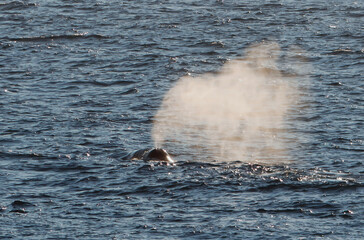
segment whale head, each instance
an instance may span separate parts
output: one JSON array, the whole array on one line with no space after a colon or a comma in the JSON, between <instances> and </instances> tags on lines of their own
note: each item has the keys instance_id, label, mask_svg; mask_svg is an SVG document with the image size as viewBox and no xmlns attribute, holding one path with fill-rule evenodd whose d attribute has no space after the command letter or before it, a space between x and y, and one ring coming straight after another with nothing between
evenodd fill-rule
<instances>
[{"instance_id":1,"label":"whale head","mask_svg":"<svg viewBox=\"0 0 364 240\"><path fill-rule=\"evenodd\" d=\"M145 156L144 160L150 161L148 160L162 161L172 163L174 163L174 161L168 153L167 151L161 148L153 148L155 149L151 149Z\"/></svg>"}]
</instances>

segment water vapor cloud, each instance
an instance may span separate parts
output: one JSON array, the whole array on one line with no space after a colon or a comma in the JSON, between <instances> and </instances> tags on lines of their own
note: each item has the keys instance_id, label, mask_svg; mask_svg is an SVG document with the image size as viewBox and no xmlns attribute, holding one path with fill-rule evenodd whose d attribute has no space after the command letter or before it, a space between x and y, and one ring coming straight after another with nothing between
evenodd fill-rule
<instances>
[{"instance_id":1,"label":"water vapor cloud","mask_svg":"<svg viewBox=\"0 0 364 240\"><path fill-rule=\"evenodd\" d=\"M164 147L188 160L209 161L236 161L262 163L280 163L290 161L286 150L284 137L286 133L284 123L285 116L294 103L297 97L297 89L294 82L294 74L283 73L277 65L282 51L277 43L260 43L246 49L244 58L228 61L218 73L209 73L194 77L190 76L182 77L165 96L162 104L154 119L154 125L152 133L156 147Z\"/></svg>"}]
</instances>

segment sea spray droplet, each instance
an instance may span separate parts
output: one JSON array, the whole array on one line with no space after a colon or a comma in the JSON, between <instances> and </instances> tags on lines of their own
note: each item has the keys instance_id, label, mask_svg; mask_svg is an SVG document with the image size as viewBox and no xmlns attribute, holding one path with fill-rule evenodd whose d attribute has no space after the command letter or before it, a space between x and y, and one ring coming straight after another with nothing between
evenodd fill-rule
<instances>
[{"instance_id":1,"label":"sea spray droplet","mask_svg":"<svg viewBox=\"0 0 364 240\"><path fill-rule=\"evenodd\" d=\"M284 133L283 120L288 109L294 102L296 88L288 82L288 77L283 76L277 66L277 62L280 51L279 46L274 43L265 43L253 46L247 50L245 58L231 61L225 64L218 74L207 74L197 77L183 77L176 84L165 96L160 109L156 114L152 133L156 146L171 149L182 154L187 154L198 160L231 161L252 161L276 163L281 162L285 154L285 144L280 137Z\"/></svg>"}]
</instances>

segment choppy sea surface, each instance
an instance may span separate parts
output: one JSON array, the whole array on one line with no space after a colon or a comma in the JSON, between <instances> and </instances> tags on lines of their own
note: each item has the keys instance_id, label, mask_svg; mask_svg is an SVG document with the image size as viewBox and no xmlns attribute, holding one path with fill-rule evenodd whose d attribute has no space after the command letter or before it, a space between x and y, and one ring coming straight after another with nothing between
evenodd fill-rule
<instances>
[{"instance_id":1,"label":"choppy sea surface","mask_svg":"<svg viewBox=\"0 0 364 240\"><path fill-rule=\"evenodd\" d=\"M0 1L0 239L363 239L364 209L364 96L364 1L293 1L289 0L253 1L224 0L192 1L159 0L151 1L58 1L31 0L27 1ZM154 146L152 134L153 121L167 92L184 76L197 76L218 71L229 61L242 58L250 45L272 41L279 46L282 52L277 61L284 75L293 75L299 89L299 97L286 113L284 123L290 140L287 144L287 161L273 164L255 162L254 158L231 161L211 160L201 147L189 155L188 143L181 142L178 147L168 150L178 162L174 165L162 165L152 162L121 160L130 151ZM296 55L292 58L287 55L295 48ZM303 59L299 65L292 67L297 59Z\"/></svg>"}]
</instances>

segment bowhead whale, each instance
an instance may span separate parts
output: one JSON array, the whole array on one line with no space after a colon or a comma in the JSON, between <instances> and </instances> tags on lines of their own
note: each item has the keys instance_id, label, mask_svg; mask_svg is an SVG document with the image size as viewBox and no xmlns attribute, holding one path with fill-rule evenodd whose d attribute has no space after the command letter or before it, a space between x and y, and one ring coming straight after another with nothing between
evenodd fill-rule
<instances>
[{"instance_id":1,"label":"bowhead whale","mask_svg":"<svg viewBox=\"0 0 364 240\"><path fill-rule=\"evenodd\" d=\"M167 151L161 148L154 148L150 149L143 149L135 151L123 157L124 160L135 160L154 161L158 161L170 163L174 163L175 162L168 153Z\"/></svg>"}]
</instances>

